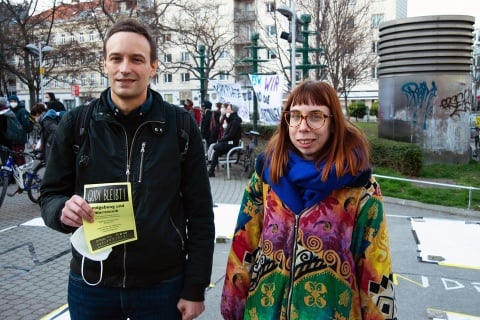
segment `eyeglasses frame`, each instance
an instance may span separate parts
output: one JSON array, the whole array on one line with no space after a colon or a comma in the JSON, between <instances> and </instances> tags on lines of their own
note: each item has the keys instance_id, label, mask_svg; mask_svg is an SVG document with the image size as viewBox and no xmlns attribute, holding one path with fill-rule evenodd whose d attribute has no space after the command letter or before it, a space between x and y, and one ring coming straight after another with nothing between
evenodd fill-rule
<instances>
[{"instance_id":1,"label":"eyeglasses frame","mask_svg":"<svg viewBox=\"0 0 480 320\"><path fill-rule=\"evenodd\" d=\"M287 116L291 115L292 110L288 110L283 112L283 116L285 121L289 127L295 128L299 128L304 120L308 127L312 130L320 129L324 127L327 119L332 118L333 118L333 115L328 115L319 110L315 111L311 111L308 115L304 115L299 111L294 110L293 112L299 112L301 117L301 119L298 125L290 125L289 121L287 120ZM314 113L313 112L323 113L323 123L320 127L316 128L312 128L309 124L309 123L307 119L310 113Z\"/></svg>"}]
</instances>

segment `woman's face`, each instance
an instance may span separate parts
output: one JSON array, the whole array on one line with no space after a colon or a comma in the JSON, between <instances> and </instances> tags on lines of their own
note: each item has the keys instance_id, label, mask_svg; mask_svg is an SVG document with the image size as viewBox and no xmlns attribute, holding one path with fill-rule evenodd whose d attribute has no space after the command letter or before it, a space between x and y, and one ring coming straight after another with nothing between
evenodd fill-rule
<instances>
[{"instance_id":1,"label":"woman's face","mask_svg":"<svg viewBox=\"0 0 480 320\"><path fill-rule=\"evenodd\" d=\"M331 118L325 118L323 124L317 120L323 116L319 113L315 114L314 112L320 112L327 116L331 115L329 108L326 106L304 105L295 105L291 107L290 112L300 113L304 117L306 116L311 117L316 114L317 124L318 128L313 129L309 127L305 118L301 119L300 125L296 127L292 125L288 127L290 140L304 158L308 160L315 160L319 151L324 147L328 140L330 135L330 126ZM291 124L293 120L291 117Z\"/></svg>"}]
</instances>

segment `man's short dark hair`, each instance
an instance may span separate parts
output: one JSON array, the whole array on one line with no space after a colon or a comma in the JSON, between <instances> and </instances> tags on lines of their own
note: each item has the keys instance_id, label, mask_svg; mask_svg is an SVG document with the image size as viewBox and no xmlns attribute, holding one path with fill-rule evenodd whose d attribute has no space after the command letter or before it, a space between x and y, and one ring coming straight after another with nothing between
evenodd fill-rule
<instances>
[{"instance_id":1,"label":"man's short dark hair","mask_svg":"<svg viewBox=\"0 0 480 320\"><path fill-rule=\"evenodd\" d=\"M103 54L106 59L106 45L111 36L119 32L131 32L136 33L142 35L146 38L149 43L150 49L150 63L158 60L157 48L156 47L156 42L149 29L145 24L137 20L130 18L118 20L107 32L103 46Z\"/></svg>"}]
</instances>

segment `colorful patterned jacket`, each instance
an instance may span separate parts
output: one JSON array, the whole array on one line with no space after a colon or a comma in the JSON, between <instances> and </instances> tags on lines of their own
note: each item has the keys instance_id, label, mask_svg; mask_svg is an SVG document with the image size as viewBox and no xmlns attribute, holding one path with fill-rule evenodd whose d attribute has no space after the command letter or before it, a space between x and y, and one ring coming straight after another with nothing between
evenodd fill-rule
<instances>
[{"instance_id":1,"label":"colorful patterned jacket","mask_svg":"<svg viewBox=\"0 0 480 320\"><path fill-rule=\"evenodd\" d=\"M393 287L389 241L380 187L372 176L364 187L343 188L335 191L323 201L294 215L271 188L255 172L245 190L228 260L220 310L224 318L229 320L244 319L266 320L271 319L345 319L359 320L396 319L396 310Z\"/></svg>"}]
</instances>

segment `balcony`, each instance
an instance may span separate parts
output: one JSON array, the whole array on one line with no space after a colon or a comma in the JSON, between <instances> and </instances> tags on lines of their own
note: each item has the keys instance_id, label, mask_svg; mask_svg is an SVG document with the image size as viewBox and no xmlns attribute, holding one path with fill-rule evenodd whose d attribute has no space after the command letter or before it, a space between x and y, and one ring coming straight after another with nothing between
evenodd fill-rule
<instances>
[{"instance_id":1,"label":"balcony","mask_svg":"<svg viewBox=\"0 0 480 320\"><path fill-rule=\"evenodd\" d=\"M234 22L238 23L242 22L255 21L256 19L256 15L254 10L239 9L235 9L237 10L234 10Z\"/></svg>"}]
</instances>

